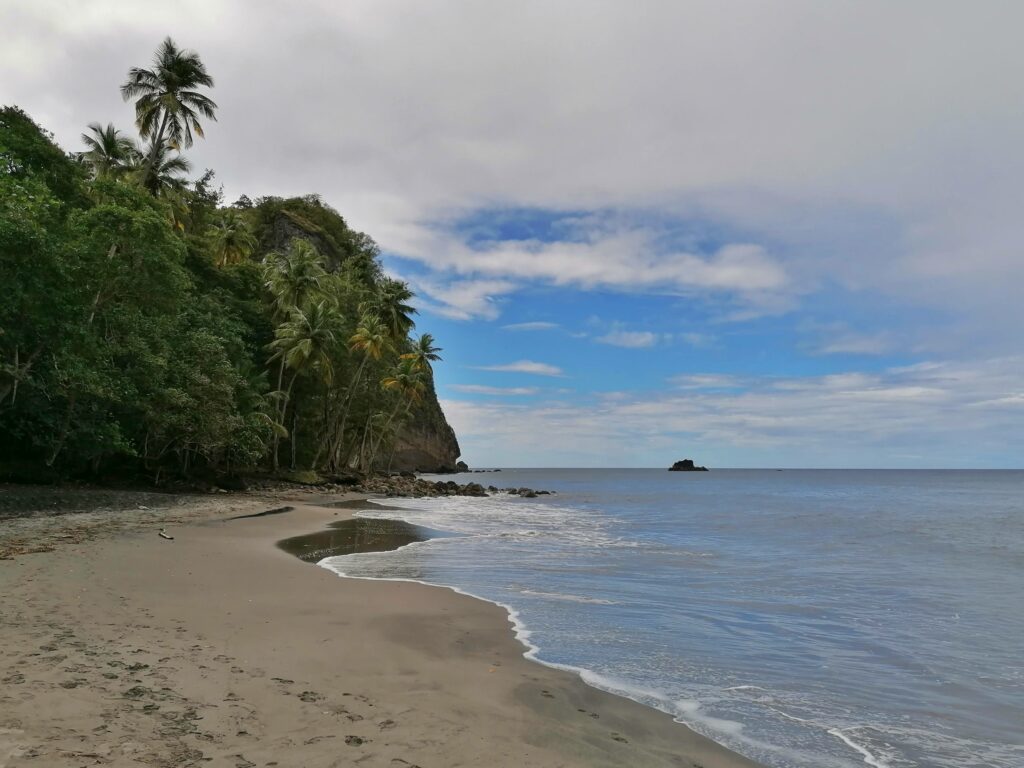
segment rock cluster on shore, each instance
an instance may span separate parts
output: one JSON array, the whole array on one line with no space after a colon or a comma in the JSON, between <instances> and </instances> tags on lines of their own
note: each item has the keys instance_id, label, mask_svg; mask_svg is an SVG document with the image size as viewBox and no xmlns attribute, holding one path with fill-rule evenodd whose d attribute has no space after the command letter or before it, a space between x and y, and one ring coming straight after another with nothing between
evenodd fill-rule
<instances>
[{"instance_id":1,"label":"rock cluster on shore","mask_svg":"<svg viewBox=\"0 0 1024 768\"><path fill-rule=\"evenodd\" d=\"M430 480L418 477L409 471L389 475L385 474L365 476L355 474L325 478L304 482L293 479L285 480L265 479L251 482L249 486L253 490L280 491L298 485L320 492L349 492L396 497L431 497L454 496L484 497L496 494L505 494L529 498L552 494L552 492L525 487L513 488L499 488L493 485L484 486L474 482L459 484L452 480Z\"/></svg>"},{"instance_id":2,"label":"rock cluster on shore","mask_svg":"<svg viewBox=\"0 0 1024 768\"><path fill-rule=\"evenodd\" d=\"M368 478L355 486L350 486L348 490L377 494L393 497L425 497L458 496L485 497L494 494L503 493L520 496L524 498L535 498L542 495L551 495L549 491L526 488L506 488L502 489L492 485L485 487L478 483L459 484L454 481L432 481L404 474L395 476L376 476Z\"/></svg>"}]
</instances>

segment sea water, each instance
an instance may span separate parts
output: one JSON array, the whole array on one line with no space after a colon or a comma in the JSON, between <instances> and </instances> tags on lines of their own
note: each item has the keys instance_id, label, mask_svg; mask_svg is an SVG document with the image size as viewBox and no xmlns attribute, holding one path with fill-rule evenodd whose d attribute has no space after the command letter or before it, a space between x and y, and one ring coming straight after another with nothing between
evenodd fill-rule
<instances>
[{"instance_id":1,"label":"sea water","mask_svg":"<svg viewBox=\"0 0 1024 768\"><path fill-rule=\"evenodd\" d=\"M508 607L531 656L544 663L579 670L587 682L669 712L686 725L768 766L911 768L1022 768L1024 764L1024 471L723 471L587 470L513 470L444 478L552 490L557 495L528 498L506 495L391 501L404 509L360 512L364 515L395 518L455 534L390 551L328 558L320 564L347 576L414 580L451 587Z\"/></svg>"}]
</instances>

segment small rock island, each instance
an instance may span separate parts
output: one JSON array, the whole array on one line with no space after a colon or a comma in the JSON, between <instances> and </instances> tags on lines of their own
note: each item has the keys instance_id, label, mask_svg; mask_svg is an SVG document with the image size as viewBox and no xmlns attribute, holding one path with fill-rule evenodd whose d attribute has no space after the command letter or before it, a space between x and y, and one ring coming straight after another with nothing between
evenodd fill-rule
<instances>
[{"instance_id":1,"label":"small rock island","mask_svg":"<svg viewBox=\"0 0 1024 768\"><path fill-rule=\"evenodd\" d=\"M693 459L683 459L685 460L676 461L669 469L669 471L709 471L706 466L695 466Z\"/></svg>"}]
</instances>

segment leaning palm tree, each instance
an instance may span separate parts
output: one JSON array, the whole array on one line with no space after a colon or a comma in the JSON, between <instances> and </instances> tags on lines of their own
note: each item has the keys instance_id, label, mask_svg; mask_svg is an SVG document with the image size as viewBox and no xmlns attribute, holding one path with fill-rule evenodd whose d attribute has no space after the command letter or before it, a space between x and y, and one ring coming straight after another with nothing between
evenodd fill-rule
<instances>
[{"instance_id":1,"label":"leaning palm tree","mask_svg":"<svg viewBox=\"0 0 1024 768\"><path fill-rule=\"evenodd\" d=\"M339 427L335 434L333 454L336 466L340 460L344 441L346 424L356 391L365 368L369 360L379 360L391 344L386 328L375 315L363 315L360 320L355 332L349 339L349 350L354 353L360 353L362 357L360 364L349 384L342 410Z\"/></svg>"},{"instance_id":2,"label":"leaning palm tree","mask_svg":"<svg viewBox=\"0 0 1024 768\"><path fill-rule=\"evenodd\" d=\"M152 69L132 67L125 82L121 87L121 94L126 101L135 97L136 123L141 135L150 141L150 151L145 162L151 166L156 164L157 155L166 140L173 149L187 148L193 144L193 134L203 137L200 115L214 121L217 104L196 89L203 87L213 87L213 80L196 52L179 49L171 38L167 37L158 48L154 57Z\"/></svg>"},{"instance_id":3,"label":"leaning palm tree","mask_svg":"<svg viewBox=\"0 0 1024 768\"><path fill-rule=\"evenodd\" d=\"M370 462L372 464L397 415L402 411L403 417L409 413L414 405L420 402L426 389L425 370L419 367L414 359L403 356L390 374L381 381L382 388L398 395L394 406L371 449Z\"/></svg>"},{"instance_id":4,"label":"leaning palm tree","mask_svg":"<svg viewBox=\"0 0 1024 768\"><path fill-rule=\"evenodd\" d=\"M229 209L221 215L220 219L214 227L214 245L218 266L224 266L240 263L250 256L257 246L257 241L243 218L237 211Z\"/></svg>"},{"instance_id":5,"label":"leaning palm tree","mask_svg":"<svg viewBox=\"0 0 1024 768\"><path fill-rule=\"evenodd\" d=\"M401 355L402 360L411 360L417 369L423 371L427 371L432 370L431 362L443 360L438 353L442 351L440 348L434 345L434 339L432 335L428 333L423 333L412 345L412 350Z\"/></svg>"},{"instance_id":6,"label":"leaning palm tree","mask_svg":"<svg viewBox=\"0 0 1024 768\"><path fill-rule=\"evenodd\" d=\"M294 385L300 374L312 369L317 370L324 383L329 386L333 381L334 370L330 352L335 344L335 330L338 318L326 301L310 305L306 310L294 309L289 319L275 331L275 340L268 346L273 353L270 360L281 359L282 366L292 370L293 374L286 390L279 394L280 400L277 422L283 425ZM296 441L297 411L293 408L293 426L290 436L292 447L292 463L294 469ZM273 469L278 470L278 437L274 436Z\"/></svg>"},{"instance_id":7,"label":"leaning palm tree","mask_svg":"<svg viewBox=\"0 0 1024 768\"><path fill-rule=\"evenodd\" d=\"M117 178L125 174L133 164L140 151L132 139L124 135L109 122L104 128L96 121L87 126L90 132L81 134L81 138L87 149L77 155L90 169L94 179Z\"/></svg>"}]
</instances>

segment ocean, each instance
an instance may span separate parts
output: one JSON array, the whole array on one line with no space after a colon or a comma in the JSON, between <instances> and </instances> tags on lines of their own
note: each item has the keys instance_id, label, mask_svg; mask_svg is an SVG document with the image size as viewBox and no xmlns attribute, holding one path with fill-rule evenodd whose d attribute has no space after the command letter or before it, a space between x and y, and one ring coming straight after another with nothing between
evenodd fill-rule
<instances>
[{"instance_id":1,"label":"ocean","mask_svg":"<svg viewBox=\"0 0 1024 768\"><path fill-rule=\"evenodd\" d=\"M707 473L671 473L663 470L545 469L453 476L444 479L550 490L557 494L530 499L506 495L389 501L399 509L362 510L362 516L396 519L449 534L390 551L352 554L321 560L321 566L351 577L413 580L450 587L508 608L527 653L539 662L578 671L589 683L669 712L682 723L768 766L803 768L1021 768L1024 764L1024 471L713 470Z\"/></svg>"}]
</instances>

